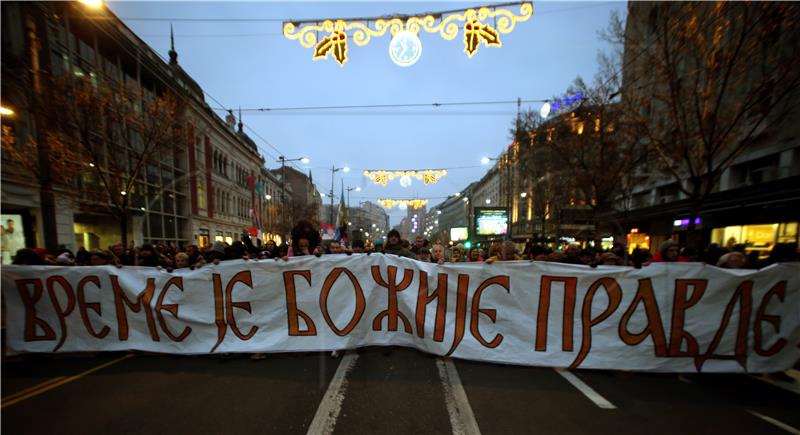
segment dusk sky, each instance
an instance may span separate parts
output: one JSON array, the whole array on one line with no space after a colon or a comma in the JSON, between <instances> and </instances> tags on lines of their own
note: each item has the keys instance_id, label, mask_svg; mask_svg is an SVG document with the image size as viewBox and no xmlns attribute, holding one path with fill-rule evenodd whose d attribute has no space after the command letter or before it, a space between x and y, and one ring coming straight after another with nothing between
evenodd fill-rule
<instances>
[{"instance_id":1,"label":"dusk sky","mask_svg":"<svg viewBox=\"0 0 800 435\"><path fill-rule=\"evenodd\" d=\"M172 19L179 64L214 98L226 108L238 109L385 104L541 100L562 94L577 75L589 81L597 70L597 52L609 49L596 33L606 27L612 10L625 16L626 2L535 2L532 19L519 23L512 33L501 35L502 47L481 47L471 59L465 54L462 36L448 42L436 34L420 34L424 51L416 65L404 68L395 65L388 56L389 36L374 38L363 48L349 41L348 61L343 68L331 59L312 61L312 50L282 36L281 21L414 14L488 5L492 3L428 2L111 2L107 6L147 43L166 58L169 47L169 21L153 19ZM311 171L319 190L327 194L331 187L331 165L351 167L349 175L337 171L334 192L339 197L342 176L346 186L363 188L350 194L351 205L380 198L430 198L429 208L478 179L489 169L479 163L482 156L497 156L510 141L509 134L517 109L515 104L410 108L328 110L242 113L248 134L257 142L270 168L278 167L277 156L283 153L287 158L310 157L311 164L297 166ZM385 187L374 184L362 175L363 169L422 169L456 167L437 183L426 186L416 180L406 189L395 180ZM389 211L394 226L406 213L395 208ZM527 103L522 107L538 110L542 103ZM214 109L221 106L207 95L206 100ZM519 14L518 5L507 8Z\"/></svg>"}]
</instances>

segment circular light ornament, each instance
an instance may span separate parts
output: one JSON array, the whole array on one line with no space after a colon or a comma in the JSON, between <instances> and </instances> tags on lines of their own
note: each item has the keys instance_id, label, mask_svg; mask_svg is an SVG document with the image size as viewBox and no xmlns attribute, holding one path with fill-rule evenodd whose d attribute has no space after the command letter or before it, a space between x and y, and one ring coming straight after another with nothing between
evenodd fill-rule
<instances>
[{"instance_id":1,"label":"circular light ornament","mask_svg":"<svg viewBox=\"0 0 800 435\"><path fill-rule=\"evenodd\" d=\"M404 30L395 34L390 43L389 48L389 53L390 57L395 64L402 67L408 67L414 65L421 55L422 49L422 45L420 40L416 34L412 32Z\"/></svg>"},{"instance_id":2,"label":"circular light ornament","mask_svg":"<svg viewBox=\"0 0 800 435\"><path fill-rule=\"evenodd\" d=\"M540 110L540 114L542 118L548 118L546 117L550 114L551 106L549 102L545 102L542 106Z\"/></svg>"},{"instance_id":3,"label":"circular light ornament","mask_svg":"<svg viewBox=\"0 0 800 435\"><path fill-rule=\"evenodd\" d=\"M410 186L412 182L411 177L407 175L405 175L401 177L399 182L402 187L406 188Z\"/></svg>"}]
</instances>

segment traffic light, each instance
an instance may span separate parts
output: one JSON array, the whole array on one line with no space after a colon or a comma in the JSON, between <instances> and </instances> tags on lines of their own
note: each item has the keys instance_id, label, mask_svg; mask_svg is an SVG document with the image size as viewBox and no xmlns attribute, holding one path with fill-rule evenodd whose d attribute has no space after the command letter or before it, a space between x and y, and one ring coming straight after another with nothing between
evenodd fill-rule
<instances>
[{"instance_id":1,"label":"traffic light","mask_svg":"<svg viewBox=\"0 0 800 435\"><path fill-rule=\"evenodd\" d=\"M469 250L470 248L471 250L472 243L469 241L465 241L464 244L465 249Z\"/></svg>"}]
</instances>

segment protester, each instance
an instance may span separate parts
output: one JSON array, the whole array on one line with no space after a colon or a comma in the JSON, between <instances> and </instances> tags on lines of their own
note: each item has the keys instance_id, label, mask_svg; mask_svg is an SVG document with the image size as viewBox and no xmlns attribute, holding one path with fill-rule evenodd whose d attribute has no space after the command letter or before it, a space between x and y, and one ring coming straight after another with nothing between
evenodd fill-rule
<instances>
[{"instance_id":1,"label":"protester","mask_svg":"<svg viewBox=\"0 0 800 435\"><path fill-rule=\"evenodd\" d=\"M393 229L388 233L387 237L387 241L383 251L386 254L391 254L414 259L415 257L413 253L407 248L403 246L402 241L400 235L398 231ZM377 246L377 240L376 243Z\"/></svg>"},{"instance_id":2,"label":"protester","mask_svg":"<svg viewBox=\"0 0 800 435\"><path fill-rule=\"evenodd\" d=\"M417 256L417 260L423 262L428 263L432 262L431 253L429 248L425 247L421 247L418 251Z\"/></svg>"},{"instance_id":3,"label":"protester","mask_svg":"<svg viewBox=\"0 0 800 435\"><path fill-rule=\"evenodd\" d=\"M468 261L473 262L483 262L484 260L483 253L482 249L478 247L474 247L469 251L468 260Z\"/></svg>"},{"instance_id":4,"label":"protester","mask_svg":"<svg viewBox=\"0 0 800 435\"><path fill-rule=\"evenodd\" d=\"M175 257L174 261L175 261L174 267L177 271L177 269L189 268L191 265L189 257L186 253L179 253L175 255Z\"/></svg>"},{"instance_id":5,"label":"protester","mask_svg":"<svg viewBox=\"0 0 800 435\"><path fill-rule=\"evenodd\" d=\"M451 253L450 260L451 263L459 263L465 261L464 252L464 248L462 244L458 244L451 249Z\"/></svg>"},{"instance_id":6,"label":"protester","mask_svg":"<svg viewBox=\"0 0 800 435\"><path fill-rule=\"evenodd\" d=\"M42 256L32 249L28 248L22 248L17 251L13 261L12 262L13 265L47 265L47 264Z\"/></svg>"},{"instance_id":7,"label":"protester","mask_svg":"<svg viewBox=\"0 0 800 435\"><path fill-rule=\"evenodd\" d=\"M496 261L511 261L521 259L516 256L516 247L512 241L508 240L503 242L500 246L499 254L489 258L485 261L488 265Z\"/></svg>"},{"instance_id":8,"label":"protester","mask_svg":"<svg viewBox=\"0 0 800 435\"><path fill-rule=\"evenodd\" d=\"M339 254L344 253L344 250L341 245L340 242L334 240L330 242L328 246L327 253L332 254Z\"/></svg>"},{"instance_id":9,"label":"protester","mask_svg":"<svg viewBox=\"0 0 800 435\"><path fill-rule=\"evenodd\" d=\"M735 269L739 269L744 268L747 263L747 258L743 253L736 251L731 252L721 256L716 265L717 266L723 268Z\"/></svg>"},{"instance_id":10,"label":"protester","mask_svg":"<svg viewBox=\"0 0 800 435\"><path fill-rule=\"evenodd\" d=\"M112 265L119 267L123 267L116 258L110 251L106 251L98 249L95 249L89 252L89 265L93 266Z\"/></svg>"},{"instance_id":11,"label":"protester","mask_svg":"<svg viewBox=\"0 0 800 435\"><path fill-rule=\"evenodd\" d=\"M623 259L619 257L619 256L612 252L607 252L602 254L601 254L600 258L598 262L599 265L622 266L624 265Z\"/></svg>"},{"instance_id":12,"label":"protester","mask_svg":"<svg viewBox=\"0 0 800 435\"><path fill-rule=\"evenodd\" d=\"M431 250L432 262L439 264L443 264L446 260L444 247L440 244L436 244L432 245Z\"/></svg>"},{"instance_id":13,"label":"protester","mask_svg":"<svg viewBox=\"0 0 800 435\"><path fill-rule=\"evenodd\" d=\"M423 236L416 236L414 245L410 249L413 254L418 255L420 249L424 247L425 245L425 240Z\"/></svg>"},{"instance_id":14,"label":"protester","mask_svg":"<svg viewBox=\"0 0 800 435\"><path fill-rule=\"evenodd\" d=\"M135 265L135 258L129 254L125 246L121 242L111 246L109 249L116 257L123 266L131 266Z\"/></svg>"},{"instance_id":15,"label":"protester","mask_svg":"<svg viewBox=\"0 0 800 435\"><path fill-rule=\"evenodd\" d=\"M321 246L321 237L319 231L308 220L300 220L291 231L292 236L291 245L288 249L287 255L281 258L287 259L288 257L314 255L320 256L323 252Z\"/></svg>"},{"instance_id":16,"label":"protester","mask_svg":"<svg viewBox=\"0 0 800 435\"><path fill-rule=\"evenodd\" d=\"M351 250L352 248L352 253L364 253L365 251L365 244L363 240L356 240L352 242Z\"/></svg>"},{"instance_id":17,"label":"protester","mask_svg":"<svg viewBox=\"0 0 800 435\"><path fill-rule=\"evenodd\" d=\"M652 258L651 263L662 262L677 262L679 261L684 262L688 260L679 256L680 250L678 243L671 239L668 239L661 244L658 253Z\"/></svg>"},{"instance_id":18,"label":"protester","mask_svg":"<svg viewBox=\"0 0 800 435\"><path fill-rule=\"evenodd\" d=\"M269 240L265 243L265 247L262 251L262 257L266 258L271 259L278 257L278 248L274 240Z\"/></svg>"}]
</instances>

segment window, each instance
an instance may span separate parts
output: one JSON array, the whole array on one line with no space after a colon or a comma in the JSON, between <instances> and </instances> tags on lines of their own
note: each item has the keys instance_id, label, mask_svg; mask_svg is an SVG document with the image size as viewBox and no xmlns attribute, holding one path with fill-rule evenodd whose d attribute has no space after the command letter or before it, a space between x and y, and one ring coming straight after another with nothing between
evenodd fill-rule
<instances>
[{"instance_id":1,"label":"window","mask_svg":"<svg viewBox=\"0 0 800 435\"><path fill-rule=\"evenodd\" d=\"M207 201L205 187L200 177L198 177L197 182L198 208L203 209L207 209Z\"/></svg>"}]
</instances>

